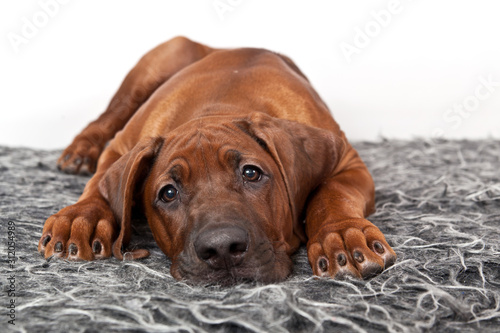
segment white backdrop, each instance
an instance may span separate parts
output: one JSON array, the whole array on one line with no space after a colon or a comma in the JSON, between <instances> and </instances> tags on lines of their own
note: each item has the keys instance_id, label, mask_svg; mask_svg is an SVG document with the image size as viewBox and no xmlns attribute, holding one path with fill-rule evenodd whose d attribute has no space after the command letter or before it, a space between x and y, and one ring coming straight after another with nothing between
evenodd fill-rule
<instances>
[{"instance_id":1,"label":"white backdrop","mask_svg":"<svg viewBox=\"0 0 500 333\"><path fill-rule=\"evenodd\" d=\"M309 78L349 137L354 140L376 140L382 137L410 139L416 137L480 138L491 137L500 138L500 2L496 0L360 0L354 1L178 0L174 1L158 0L133 1L129 0L23 0L1 0L0 5L0 86L2 106L0 116L0 145L62 148L90 121L102 112L123 78L143 53L177 34L214 46L225 47L251 46L268 48L289 55Z\"/></svg>"}]
</instances>

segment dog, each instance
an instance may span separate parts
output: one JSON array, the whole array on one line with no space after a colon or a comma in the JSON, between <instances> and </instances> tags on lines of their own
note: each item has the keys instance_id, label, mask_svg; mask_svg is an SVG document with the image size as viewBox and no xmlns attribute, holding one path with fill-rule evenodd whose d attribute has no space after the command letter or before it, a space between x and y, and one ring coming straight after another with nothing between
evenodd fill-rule
<instances>
[{"instance_id":1,"label":"dog","mask_svg":"<svg viewBox=\"0 0 500 333\"><path fill-rule=\"evenodd\" d=\"M128 74L104 113L85 128L63 152L57 163L60 170L70 174L93 173L78 201L47 218L37 249L47 258L55 256L72 260L90 260L114 257L121 259L139 259L150 255L145 249L127 249L131 236L132 211L138 211L145 216L158 246L172 260L171 273L174 278L195 283L233 284L243 281L270 283L284 280L292 271L291 255L305 242L312 273L319 276L371 278L395 263L396 255L379 229L365 218L374 211L374 184L369 171L305 76L289 57L266 50L253 48L215 49L182 37L176 37L158 46L145 55Z\"/></svg>"}]
</instances>

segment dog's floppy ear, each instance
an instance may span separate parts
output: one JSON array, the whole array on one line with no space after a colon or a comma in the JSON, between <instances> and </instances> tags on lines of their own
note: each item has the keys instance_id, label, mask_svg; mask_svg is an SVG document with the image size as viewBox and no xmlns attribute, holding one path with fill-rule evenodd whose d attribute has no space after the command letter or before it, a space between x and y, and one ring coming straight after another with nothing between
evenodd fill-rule
<instances>
[{"instance_id":1,"label":"dog's floppy ear","mask_svg":"<svg viewBox=\"0 0 500 333\"><path fill-rule=\"evenodd\" d=\"M343 143L340 138L336 138L334 134L326 130L283 119L275 118L263 113L258 112L251 115L246 119L236 124L261 144L269 153L275 161L279 168L288 193L289 201L295 221L301 216L301 210L311 191L315 189L325 177L330 176L338 161L338 157Z\"/></svg>"},{"instance_id":2,"label":"dog's floppy ear","mask_svg":"<svg viewBox=\"0 0 500 333\"><path fill-rule=\"evenodd\" d=\"M131 233L131 223L132 207L134 204L134 198L142 188L142 184L149 172L153 162L163 144L163 138L148 138L141 141L131 150L119 158L105 173L99 184L99 191L108 202L115 216L115 220L119 223L120 227L119 235L113 245L113 255L120 260L123 259L123 251L130 241ZM137 259L149 256L149 251L142 249L138 249L128 253L132 259Z\"/></svg>"}]
</instances>

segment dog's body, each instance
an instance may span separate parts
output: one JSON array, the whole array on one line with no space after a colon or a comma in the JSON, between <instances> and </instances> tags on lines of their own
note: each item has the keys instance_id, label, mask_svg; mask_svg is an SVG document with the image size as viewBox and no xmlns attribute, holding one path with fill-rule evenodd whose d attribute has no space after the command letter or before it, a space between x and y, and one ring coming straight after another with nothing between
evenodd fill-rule
<instances>
[{"instance_id":1,"label":"dog's body","mask_svg":"<svg viewBox=\"0 0 500 333\"><path fill-rule=\"evenodd\" d=\"M307 242L309 260L315 274L337 276L346 274L367 278L392 265L396 257L380 231L364 218L374 210L374 183L364 164L346 139L326 107L300 70L286 57L261 49L216 50L179 36L159 46L147 54L127 76L104 114L85 129L65 151L58 162L61 169L70 173L95 172L77 203L63 209L46 221L38 249L48 257L55 255L88 260L112 256L138 258L148 255L146 250L123 252L130 239L131 212L135 202L145 215L158 245L173 261L171 272L174 277L197 282L231 283L239 280L280 281L291 272L290 256L302 242Z\"/></svg>"}]
</instances>

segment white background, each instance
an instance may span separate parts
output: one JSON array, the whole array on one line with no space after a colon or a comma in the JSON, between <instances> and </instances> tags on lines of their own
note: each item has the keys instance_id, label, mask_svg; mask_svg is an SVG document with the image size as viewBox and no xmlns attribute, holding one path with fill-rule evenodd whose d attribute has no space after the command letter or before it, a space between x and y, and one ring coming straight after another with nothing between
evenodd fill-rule
<instances>
[{"instance_id":1,"label":"white background","mask_svg":"<svg viewBox=\"0 0 500 333\"><path fill-rule=\"evenodd\" d=\"M377 140L381 137L411 139L417 137L430 138L437 133L449 138L500 138L500 2L496 0L436 0L278 1L256 0L152 0L140 1L118 0L66 0L67 4L59 4L53 0L28 1L2 0L0 4L0 82L1 100L0 121L0 144L41 148L63 148L90 121L102 112L127 72L146 51L175 35L183 35L212 46L225 47L250 46L267 48L289 55L310 79L348 136L353 140ZM349 44L358 52L347 58L340 47ZM225 12L217 11L213 4L229 6ZM372 28L364 41L358 32ZM38 24L37 32L25 27L30 24ZM373 12L384 18L383 24L377 22ZM397 8L389 18L385 15L392 6ZM495 83L487 88L482 82L489 79ZM25 38L21 44L14 44L12 39Z\"/></svg>"}]
</instances>

